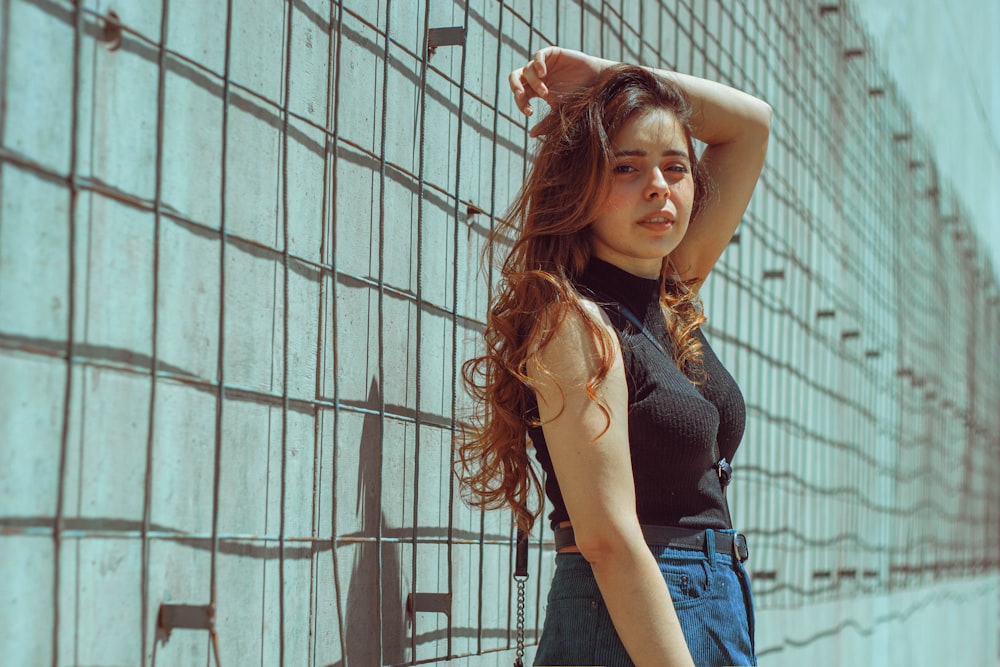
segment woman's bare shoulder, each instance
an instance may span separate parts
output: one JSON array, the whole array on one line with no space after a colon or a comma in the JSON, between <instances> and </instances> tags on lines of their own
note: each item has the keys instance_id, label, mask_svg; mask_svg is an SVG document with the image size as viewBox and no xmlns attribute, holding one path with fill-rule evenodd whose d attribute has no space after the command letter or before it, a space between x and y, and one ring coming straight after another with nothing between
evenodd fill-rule
<instances>
[{"instance_id":1,"label":"woman's bare shoulder","mask_svg":"<svg viewBox=\"0 0 1000 667\"><path fill-rule=\"evenodd\" d=\"M607 315L599 305L589 298L580 297L575 304L552 304L538 316L533 337L533 350L529 358L528 373L535 379L543 368L546 374L564 380L589 380L602 368L602 360L608 360L611 367L620 363L621 354L617 336Z\"/></svg>"}]
</instances>

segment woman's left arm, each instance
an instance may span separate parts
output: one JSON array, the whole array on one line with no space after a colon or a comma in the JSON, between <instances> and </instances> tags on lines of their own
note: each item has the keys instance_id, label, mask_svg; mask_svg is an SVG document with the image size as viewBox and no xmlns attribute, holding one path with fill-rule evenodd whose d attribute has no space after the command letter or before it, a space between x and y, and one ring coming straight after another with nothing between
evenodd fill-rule
<instances>
[{"instance_id":1,"label":"woman's left arm","mask_svg":"<svg viewBox=\"0 0 1000 667\"><path fill-rule=\"evenodd\" d=\"M671 254L671 260L683 279L700 281L706 278L729 243L746 209L763 167L770 129L771 107L766 103L748 94L725 85L696 77L662 70L651 71L677 84L689 97L693 109L691 124L694 136L707 145L699 161L713 189L696 219L692 221L682 242Z\"/></svg>"},{"instance_id":2,"label":"woman's left arm","mask_svg":"<svg viewBox=\"0 0 1000 667\"><path fill-rule=\"evenodd\" d=\"M646 68L677 85L687 94L692 106L691 124L693 135L707 146L700 160L714 189L697 219L693 221L682 242L671 254L671 259L682 278L703 280L710 272L730 241L745 211L763 166L770 128L771 108L767 103L741 91L716 82L666 70ZM539 97L551 104L558 104L560 95L594 83L604 69L617 63L580 52L559 47L548 47L538 51L528 64L511 72L509 82L517 105L526 115L531 113L530 98Z\"/></svg>"}]
</instances>

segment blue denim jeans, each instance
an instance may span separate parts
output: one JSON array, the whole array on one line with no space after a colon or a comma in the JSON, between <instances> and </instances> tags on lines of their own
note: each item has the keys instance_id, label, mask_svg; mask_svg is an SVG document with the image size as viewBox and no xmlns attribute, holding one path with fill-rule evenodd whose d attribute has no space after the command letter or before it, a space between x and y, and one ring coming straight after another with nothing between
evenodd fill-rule
<instances>
[{"instance_id":1,"label":"blue denim jeans","mask_svg":"<svg viewBox=\"0 0 1000 667\"><path fill-rule=\"evenodd\" d=\"M748 575L742 564L730 554L715 552L713 535L709 534L704 551L653 546L652 550L666 582L690 652L697 667L745 667L757 664L754 652L754 610ZM548 598L544 624L534 662L536 666L568 665L614 667L634 667L613 625L589 564L579 553L556 554L556 567Z\"/></svg>"}]
</instances>

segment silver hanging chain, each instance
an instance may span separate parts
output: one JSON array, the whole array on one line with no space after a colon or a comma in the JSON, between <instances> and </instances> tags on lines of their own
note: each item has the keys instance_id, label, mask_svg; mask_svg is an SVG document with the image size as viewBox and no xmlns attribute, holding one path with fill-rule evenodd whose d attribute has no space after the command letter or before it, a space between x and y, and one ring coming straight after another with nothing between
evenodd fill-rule
<instances>
[{"instance_id":1,"label":"silver hanging chain","mask_svg":"<svg viewBox=\"0 0 1000 667\"><path fill-rule=\"evenodd\" d=\"M517 584L516 631L516 651L514 663L514 667L523 667L525 623L525 582L530 578L527 570L528 554L528 536L519 529L517 533L517 539L515 551L515 569L513 577Z\"/></svg>"},{"instance_id":2,"label":"silver hanging chain","mask_svg":"<svg viewBox=\"0 0 1000 667\"><path fill-rule=\"evenodd\" d=\"M525 618L524 612L525 608L525 583L529 576L526 575L523 577L514 576L517 583L517 615L516 638L516 657L514 663L514 667L523 667L524 646Z\"/></svg>"}]
</instances>

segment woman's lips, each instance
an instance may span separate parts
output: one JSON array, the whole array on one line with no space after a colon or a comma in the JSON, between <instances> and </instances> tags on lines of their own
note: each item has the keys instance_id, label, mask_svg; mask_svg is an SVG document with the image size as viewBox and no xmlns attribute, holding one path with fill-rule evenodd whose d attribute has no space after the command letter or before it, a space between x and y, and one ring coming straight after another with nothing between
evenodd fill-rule
<instances>
[{"instance_id":1,"label":"woman's lips","mask_svg":"<svg viewBox=\"0 0 1000 667\"><path fill-rule=\"evenodd\" d=\"M653 216L642 219L639 224L649 229L665 231L670 229L673 226L674 222L672 218L665 216Z\"/></svg>"}]
</instances>

